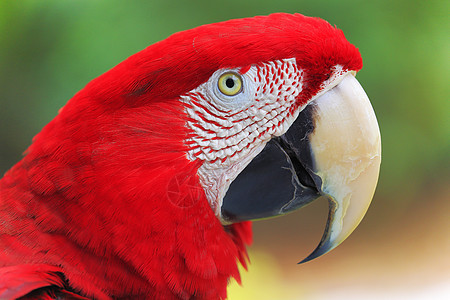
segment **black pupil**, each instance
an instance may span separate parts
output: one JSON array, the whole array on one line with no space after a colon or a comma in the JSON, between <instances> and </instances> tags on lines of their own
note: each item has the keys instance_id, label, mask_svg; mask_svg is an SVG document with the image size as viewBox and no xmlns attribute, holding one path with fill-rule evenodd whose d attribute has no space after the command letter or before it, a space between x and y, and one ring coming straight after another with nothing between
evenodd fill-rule
<instances>
[{"instance_id":1,"label":"black pupil","mask_svg":"<svg viewBox=\"0 0 450 300\"><path fill-rule=\"evenodd\" d=\"M231 78L227 78L225 82L226 86L231 89L232 88L234 87L235 83L233 79Z\"/></svg>"}]
</instances>

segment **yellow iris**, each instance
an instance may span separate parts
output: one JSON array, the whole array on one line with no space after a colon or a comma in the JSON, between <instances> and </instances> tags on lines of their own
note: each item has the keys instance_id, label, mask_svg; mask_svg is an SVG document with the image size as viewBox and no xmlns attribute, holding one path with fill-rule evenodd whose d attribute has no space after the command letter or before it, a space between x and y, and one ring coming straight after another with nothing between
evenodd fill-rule
<instances>
[{"instance_id":1,"label":"yellow iris","mask_svg":"<svg viewBox=\"0 0 450 300\"><path fill-rule=\"evenodd\" d=\"M228 72L221 75L218 81L218 87L221 92L225 95L229 96L233 96L239 93L242 89L242 79L239 74L232 72Z\"/></svg>"}]
</instances>

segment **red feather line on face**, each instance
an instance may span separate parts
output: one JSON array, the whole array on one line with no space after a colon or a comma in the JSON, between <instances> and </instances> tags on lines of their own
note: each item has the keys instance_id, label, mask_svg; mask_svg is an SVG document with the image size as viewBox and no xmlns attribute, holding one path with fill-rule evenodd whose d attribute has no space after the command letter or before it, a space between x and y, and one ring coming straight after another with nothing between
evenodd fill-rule
<instances>
[{"instance_id":1,"label":"red feather line on face","mask_svg":"<svg viewBox=\"0 0 450 300\"><path fill-rule=\"evenodd\" d=\"M303 88L304 72L298 68L296 60L294 58L284 60L258 64L248 69L246 74L242 74L242 80L247 87L241 95L245 104L230 107L226 101L222 103L211 92L215 85L218 75L213 75L210 80L196 89L181 97L186 106L188 121L186 127L192 130L186 143L189 148L188 158L194 161L198 160L203 162L197 173L204 188L207 198L216 214L220 218L222 196L228 188L228 184L245 166L245 162L252 159L259 149L273 137L283 134L295 119L301 108L297 100ZM221 69L218 74L229 71Z\"/></svg>"},{"instance_id":2,"label":"red feather line on face","mask_svg":"<svg viewBox=\"0 0 450 300\"><path fill-rule=\"evenodd\" d=\"M269 16L244 19L203 26L176 34L141 51L91 82L71 99L56 118L36 136L24 159L9 171L0 182L0 219L5 226L0 227L0 267L42 264L59 267L71 289L84 296L105 299L113 297L172 299L217 299L226 297L226 286L230 276L239 279L236 259L245 266L247 256L245 246L251 243L251 226L248 222L223 227L215 216L199 183L197 172L202 162L188 160L186 156L188 148L184 143L188 136L185 107L179 98L204 82L218 69L243 67L242 72L251 65L294 57L300 69L306 72L307 86L298 101L303 102L316 92L331 67L340 64L346 69L359 70L363 64L357 49L346 41L342 32L322 20L299 15L275 14Z\"/></svg>"}]
</instances>

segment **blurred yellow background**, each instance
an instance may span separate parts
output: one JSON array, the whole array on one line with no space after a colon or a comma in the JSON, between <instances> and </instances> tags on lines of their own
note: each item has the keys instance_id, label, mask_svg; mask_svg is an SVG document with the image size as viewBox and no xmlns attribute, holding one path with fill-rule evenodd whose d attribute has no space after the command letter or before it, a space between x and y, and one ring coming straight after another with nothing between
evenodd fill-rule
<instances>
[{"instance_id":1,"label":"blurred yellow background","mask_svg":"<svg viewBox=\"0 0 450 300\"><path fill-rule=\"evenodd\" d=\"M202 0L180 1L161 0L133 1L107 0L0 0L0 175L17 162L35 134L56 115L59 108L88 82L132 54L175 32L208 23L281 11L320 17L341 28L349 40L361 50L365 66L357 77L371 100L379 121L382 136L383 159L379 183L372 205L360 226L342 245L325 256L302 265L295 264L310 253L319 241L326 221L327 203L317 202L289 216L254 223L255 241L250 250L251 264L248 272L242 271L243 287L231 284L229 299L450 299L450 92L449 88L450 50L449 1L386 0L378 1L235 0L219 1Z\"/></svg>"}]
</instances>

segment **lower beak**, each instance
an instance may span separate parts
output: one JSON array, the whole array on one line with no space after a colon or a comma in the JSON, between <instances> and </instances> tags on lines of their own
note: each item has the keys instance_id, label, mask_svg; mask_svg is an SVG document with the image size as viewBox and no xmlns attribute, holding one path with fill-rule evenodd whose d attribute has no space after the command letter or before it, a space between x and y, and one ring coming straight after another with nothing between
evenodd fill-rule
<instances>
[{"instance_id":1,"label":"lower beak","mask_svg":"<svg viewBox=\"0 0 450 300\"><path fill-rule=\"evenodd\" d=\"M376 118L367 95L353 75L347 74L339 84L314 100L302 111L295 122L283 136L274 138L268 143L264 149L241 173L230 186L222 205L222 218L227 222L233 222L271 217L291 212L324 195L329 201L329 213L326 228L318 247L302 262L309 261L330 251L344 241L359 224L368 208L376 188L381 160L381 138Z\"/></svg>"}]
</instances>

